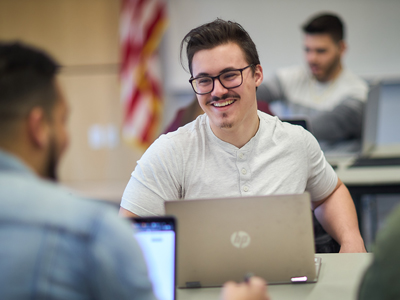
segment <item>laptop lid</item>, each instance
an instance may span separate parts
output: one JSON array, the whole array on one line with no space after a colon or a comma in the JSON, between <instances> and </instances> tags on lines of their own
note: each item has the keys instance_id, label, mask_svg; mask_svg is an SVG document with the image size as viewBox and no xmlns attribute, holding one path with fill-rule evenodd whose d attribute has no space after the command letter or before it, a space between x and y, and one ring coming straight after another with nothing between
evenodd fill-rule
<instances>
[{"instance_id":1,"label":"laptop lid","mask_svg":"<svg viewBox=\"0 0 400 300\"><path fill-rule=\"evenodd\" d=\"M154 293L159 300L175 300L176 280L175 272L176 266L176 226L174 217L139 217L130 219L135 230L134 235L138 242L142 250L147 266Z\"/></svg>"},{"instance_id":2,"label":"laptop lid","mask_svg":"<svg viewBox=\"0 0 400 300\"><path fill-rule=\"evenodd\" d=\"M399 157L400 149L400 133L398 129L400 125L398 114L400 110L400 79L398 80L382 80L371 84L367 102L365 110L362 152L361 157L367 158L384 157Z\"/></svg>"},{"instance_id":3,"label":"laptop lid","mask_svg":"<svg viewBox=\"0 0 400 300\"><path fill-rule=\"evenodd\" d=\"M393 79L391 80L382 80L380 83L380 91L379 114L379 119L377 133L377 145L379 146L396 145L400 144L400 134L399 130L400 124L399 114L400 110L400 79Z\"/></svg>"},{"instance_id":4,"label":"laptop lid","mask_svg":"<svg viewBox=\"0 0 400 300\"><path fill-rule=\"evenodd\" d=\"M213 199L169 201L165 202L166 213L177 218L179 225L177 253L177 287L203 287L220 286L228 280L242 281L245 274L252 273L265 279L269 284L299 282L316 282L317 274L314 257L315 253L310 198L309 193L298 195L264 196L250 197Z\"/></svg>"},{"instance_id":5,"label":"laptop lid","mask_svg":"<svg viewBox=\"0 0 400 300\"><path fill-rule=\"evenodd\" d=\"M361 155L365 156L369 155L376 145L377 141L377 134L379 110L380 90L381 87L379 83L371 83L369 91L367 101L365 105L364 116L363 121L362 144L362 148Z\"/></svg>"},{"instance_id":6,"label":"laptop lid","mask_svg":"<svg viewBox=\"0 0 400 300\"><path fill-rule=\"evenodd\" d=\"M331 161L336 158L342 157L355 158L368 156L372 151L376 145L379 111L380 89L380 84L376 82L370 84L366 103L365 103L363 115L363 123L361 135L361 140L348 140L332 143L330 142L320 141L321 148L324 152L326 158Z\"/></svg>"}]
</instances>

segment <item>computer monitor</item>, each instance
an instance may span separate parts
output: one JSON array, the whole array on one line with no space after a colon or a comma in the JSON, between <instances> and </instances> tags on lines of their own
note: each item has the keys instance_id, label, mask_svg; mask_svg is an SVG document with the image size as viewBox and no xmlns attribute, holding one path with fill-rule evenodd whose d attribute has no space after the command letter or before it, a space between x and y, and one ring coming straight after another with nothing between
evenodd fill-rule
<instances>
[{"instance_id":1,"label":"computer monitor","mask_svg":"<svg viewBox=\"0 0 400 300\"><path fill-rule=\"evenodd\" d=\"M396 144L400 144L400 130L399 132L400 124L400 79L398 80L390 80L381 81L380 86L380 94L378 123L377 134L377 138L376 142L378 146L383 146Z\"/></svg>"},{"instance_id":2,"label":"computer monitor","mask_svg":"<svg viewBox=\"0 0 400 300\"><path fill-rule=\"evenodd\" d=\"M142 249L147 266L154 293L159 300L175 300L175 286L176 248L176 223L173 217L164 216L166 217L146 217L130 218L134 229L134 235Z\"/></svg>"}]
</instances>

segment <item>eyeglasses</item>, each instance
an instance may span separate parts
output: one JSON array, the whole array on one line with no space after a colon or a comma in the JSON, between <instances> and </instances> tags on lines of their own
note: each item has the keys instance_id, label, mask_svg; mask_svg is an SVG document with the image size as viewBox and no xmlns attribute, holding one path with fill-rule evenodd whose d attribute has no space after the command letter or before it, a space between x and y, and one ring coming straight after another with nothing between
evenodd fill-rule
<instances>
[{"instance_id":1,"label":"eyeglasses","mask_svg":"<svg viewBox=\"0 0 400 300\"><path fill-rule=\"evenodd\" d=\"M196 94L202 95L210 93L214 90L215 83L215 79L218 79L222 86L227 89L230 89L238 87L243 83L243 71L249 67L253 66L253 63L241 69L236 69L223 72L216 76L200 76L196 78L192 78L188 81L191 83L193 89Z\"/></svg>"}]
</instances>

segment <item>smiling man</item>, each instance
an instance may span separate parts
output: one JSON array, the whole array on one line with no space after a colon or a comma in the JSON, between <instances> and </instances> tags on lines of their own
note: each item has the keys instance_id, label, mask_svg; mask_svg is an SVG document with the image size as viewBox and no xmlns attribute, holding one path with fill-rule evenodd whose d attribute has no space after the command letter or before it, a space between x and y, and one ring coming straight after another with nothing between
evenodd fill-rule
<instances>
[{"instance_id":1,"label":"smiling man","mask_svg":"<svg viewBox=\"0 0 400 300\"><path fill-rule=\"evenodd\" d=\"M174 132L163 135L153 143L139 161L123 194L120 211L122 215L131 216L161 215L165 213L164 204L165 200L247 196L302 193L308 191L311 195L313 208L322 225L340 243L342 252L362 252L366 250L359 232L355 208L349 193L325 159L314 137L301 127L282 122L277 118L257 110L256 90L263 80L263 72L255 45L246 31L237 23L218 19L192 30L182 39L181 50L185 45L191 76L190 82L205 114Z\"/></svg>"},{"instance_id":2,"label":"smiling man","mask_svg":"<svg viewBox=\"0 0 400 300\"><path fill-rule=\"evenodd\" d=\"M217 47L196 52L193 58L191 69L195 77L190 81L195 91L198 95L199 104L210 120L210 126L214 134L222 140L240 148L248 142L250 137L254 136L258 130L259 122L257 115L257 103L253 101L255 97L256 88L262 81L263 76L260 64L248 64L239 45L233 42L229 42ZM213 73L219 75L212 77Z\"/></svg>"},{"instance_id":3,"label":"smiling man","mask_svg":"<svg viewBox=\"0 0 400 300\"><path fill-rule=\"evenodd\" d=\"M320 141L327 143L349 140L360 139L362 130L363 109L367 96L368 88L365 82L343 66L342 59L347 47L345 41L345 32L343 23L338 16L331 14L323 14L314 17L303 26L304 36L304 50L307 66L298 66L281 69L265 80L258 90L257 95L258 100L270 102L281 100L285 107L275 112L283 118L298 117L305 117L309 120L314 136Z\"/></svg>"}]
</instances>

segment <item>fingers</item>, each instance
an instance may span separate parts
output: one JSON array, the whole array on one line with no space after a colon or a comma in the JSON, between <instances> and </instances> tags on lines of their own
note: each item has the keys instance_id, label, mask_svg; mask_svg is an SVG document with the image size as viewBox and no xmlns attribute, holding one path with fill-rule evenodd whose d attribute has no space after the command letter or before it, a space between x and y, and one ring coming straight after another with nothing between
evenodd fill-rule
<instances>
[{"instance_id":1,"label":"fingers","mask_svg":"<svg viewBox=\"0 0 400 300\"><path fill-rule=\"evenodd\" d=\"M247 281L249 282L236 283L232 281L228 282L224 284L221 296L221 300L269 300L269 296L267 294L267 285L266 281L259 277L253 276Z\"/></svg>"}]
</instances>

